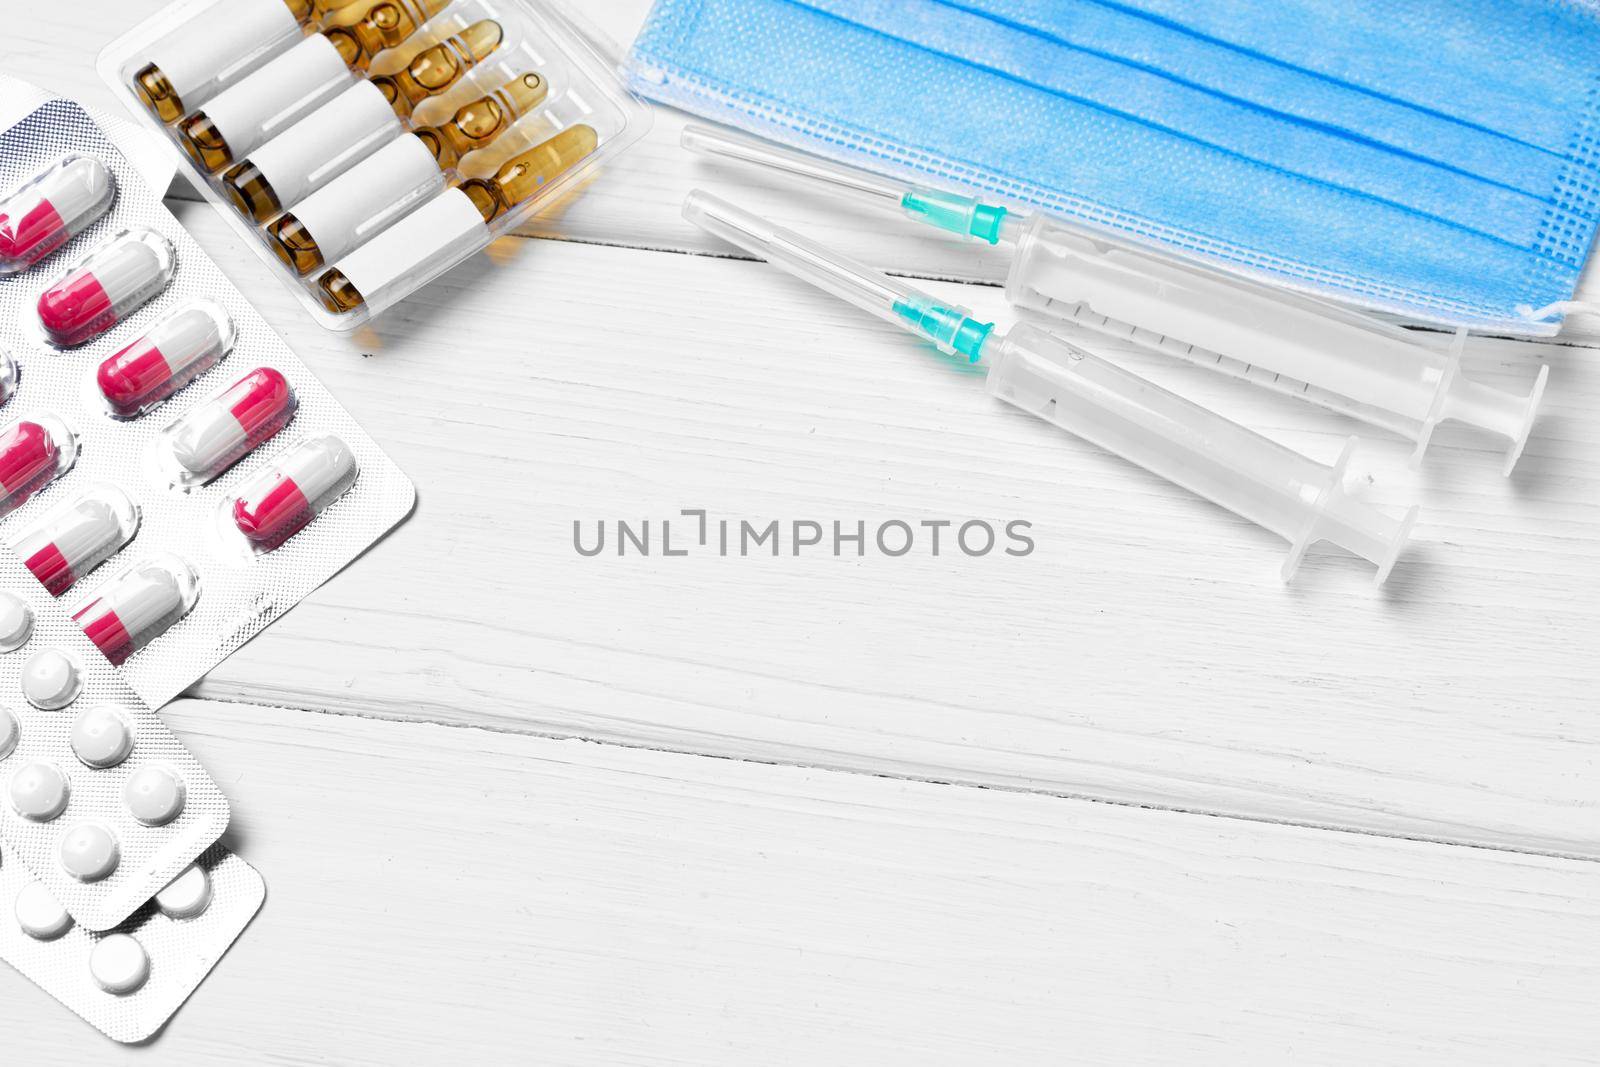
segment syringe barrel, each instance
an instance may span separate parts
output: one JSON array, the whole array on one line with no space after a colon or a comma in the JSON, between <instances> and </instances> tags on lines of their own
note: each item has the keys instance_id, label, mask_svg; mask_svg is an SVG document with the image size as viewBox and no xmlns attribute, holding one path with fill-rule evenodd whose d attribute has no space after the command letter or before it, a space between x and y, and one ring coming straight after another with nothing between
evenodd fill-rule
<instances>
[{"instance_id":1,"label":"syringe barrel","mask_svg":"<svg viewBox=\"0 0 1600 1067\"><path fill-rule=\"evenodd\" d=\"M1379 565L1381 582L1405 538L1410 519L1396 519L1343 493L1341 470L1317 462L1156 385L1057 336L1025 323L990 341L983 354L992 362L987 386L995 396L1094 443L1277 534L1293 546L1290 571L1307 544L1327 539Z\"/></svg>"},{"instance_id":2,"label":"syringe barrel","mask_svg":"<svg viewBox=\"0 0 1600 1067\"><path fill-rule=\"evenodd\" d=\"M1359 312L1116 242L1097 239L1036 216L1019 241L1008 284L1008 296L1015 305L1136 340L1169 339L1160 349L1170 353L1192 345L1197 362L1216 362L1213 354L1314 387L1306 392L1328 406L1421 441L1440 417L1457 418L1493 433L1518 439L1532 416L1528 397L1514 396L1486 386L1467 390L1465 381L1448 371L1452 357L1442 344ZM1438 402L1442 392L1473 394L1471 401Z\"/></svg>"},{"instance_id":3,"label":"syringe barrel","mask_svg":"<svg viewBox=\"0 0 1600 1067\"><path fill-rule=\"evenodd\" d=\"M1345 394L1361 402L1393 407L1420 421L1426 415L1446 354L1406 338L1405 331L1286 291L1272 290L1155 253L1087 236L1040 218L1019 243L1007 294L1020 307L1058 314L1068 305L1083 303L1096 313L1322 386L1341 383Z\"/></svg>"}]
</instances>

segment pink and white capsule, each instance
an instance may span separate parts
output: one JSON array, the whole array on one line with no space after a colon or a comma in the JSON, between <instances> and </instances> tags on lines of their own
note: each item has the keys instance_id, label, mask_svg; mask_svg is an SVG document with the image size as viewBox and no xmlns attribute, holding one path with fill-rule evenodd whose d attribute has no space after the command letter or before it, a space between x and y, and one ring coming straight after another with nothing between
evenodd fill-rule
<instances>
[{"instance_id":1,"label":"pink and white capsule","mask_svg":"<svg viewBox=\"0 0 1600 1067\"><path fill-rule=\"evenodd\" d=\"M223 358L232 348L234 333L232 320L221 307L203 300L182 308L160 321L150 332L101 362L95 379L105 401L115 418L132 419L179 391Z\"/></svg>"},{"instance_id":2,"label":"pink and white capsule","mask_svg":"<svg viewBox=\"0 0 1600 1067\"><path fill-rule=\"evenodd\" d=\"M61 596L79 580L123 548L134 536L139 524L139 509L124 491L114 486L104 485L94 487L49 515L22 534L12 547L28 568L53 596Z\"/></svg>"},{"instance_id":3,"label":"pink and white capsule","mask_svg":"<svg viewBox=\"0 0 1600 1067\"><path fill-rule=\"evenodd\" d=\"M76 435L54 415L38 414L25 417L0 430L0 516L19 507L45 486L71 468L76 459L78 447Z\"/></svg>"},{"instance_id":4,"label":"pink and white capsule","mask_svg":"<svg viewBox=\"0 0 1600 1067\"><path fill-rule=\"evenodd\" d=\"M99 336L165 289L173 274L175 259L172 245L164 236L147 229L123 232L111 238L73 266L41 294L37 303L38 320L47 338L58 347L75 347Z\"/></svg>"},{"instance_id":5,"label":"pink and white capsule","mask_svg":"<svg viewBox=\"0 0 1600 1067\"><path fill-rule=\"evenodd\" d=\"M0 276L29 268L67 243L107 212L115 196L115 183L109 170L97 159L71 153L23 185L0 204Z\"/></svg>"},{"instance_id":6,"label":"pink and white capsule","mask_svg":"<svg viewBox=\"0 0 1600 1067\"><path fill-rule=\"evenodd\" d=\"M360 472L357 460L346 444L336 436L326 435L304 441L284 453L272 466L260 472L245 485L231 507L233 522L256 552L269 552L280 546L351 488Z\"/></svg>"},{"instance_id":7,"label":"pink and white capsule","mask_svg":"<svg viewBox=\"0 0 1600 1067\"><path fill-rule=\"evenodd\" d=\"M73 617L90 639L114 665L121 665L135 652L156 639L189 613L199 596L199 579L192 567L177 556L166 554L134 565L107 584L101 594L77 612Z\"/></svg>"},{"instance_id":8,"label":"pink and white capsule","mask_svg":"<svg viewBox=\"0 0 1600 1067\"><path fill-rule=\"evenodd\" d=\"M289 423L296 408L295 394L282 372L264 366L251 371L221 393L188 412L166 429L167 446L176 469L176 480L183 485L199 485L211 481Z\"/></svg>"}]
</instances>

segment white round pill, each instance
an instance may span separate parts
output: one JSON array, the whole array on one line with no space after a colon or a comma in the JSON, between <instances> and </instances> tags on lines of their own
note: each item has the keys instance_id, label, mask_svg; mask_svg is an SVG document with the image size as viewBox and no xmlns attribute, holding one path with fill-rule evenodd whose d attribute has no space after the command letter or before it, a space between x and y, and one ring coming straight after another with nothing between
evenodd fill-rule
<instances>
[{"instance_id":1,"label":"white round pill","mask_svg":"<svg viewBox=\"0 0 1600 1067\"><path fill-rule=\"evenodd\" d=\"M23 888L16 898L15 910L16 918L24 933L37 940L48 941L61 937L72 927L73 921L68 913L49 893L41 883L33 882Z\"/></svg>"},{"instance_id":2,"label":"white round pill","mask_svg":"<svg viewBox=\"0 0 1600 1067\"><path fill-rule=\"evenodd\" d=\"M158 909L164 914L176 920L194 919L206 910L212 900L212 887L209 874L197 864L189 867L155 897Z\"/></svg>"},{"instance_id":3,"label":"white round pill","mask_svg":"<svg viewBox=\"0 0 1600 1067\"><path fill-rule=\"evenodd\" d=\"M84 823L74 827L61 839L60 860L65 871L80 881L93 883L102 880L115 871L119 860L119 846L115 834L104 826L93 823Z\"/></svg>"},{"instance_id":4,"label":"white round pill","mask_svg":"<svg viewBox=\"0 0 1600 1067\"><path fill-rule=\"evenodd\" d=\"M5 708L0 708L0 760L7 759L15 749L20 738L20 728L15 715Z\"/></svg>"},{"instance_id":5,"label":"white round pill","mask_svg":"<svg viewBox=\"0 0 1600 1067\"><path fill-rule=\"evenodd\" d=\"M157 826L169 823L182 812L186 791L181 780L172 772L160 767L143 767L131 775L124 789L124 800L134 817L146 825Z\"/></svg>"},{"instance_id":6,"label":"white round pill","mask_svg":"<svg viewBox=\"0 0 1600 1067\"><path fill-rule=\"evenodd\" d=\"M11 804L18 814L33 821L44 822L54 819L66 808L69 797L69 782L64 773L54 764L35 762L22 767L12 777L9 790Z\"/></svg>"},{"instance_id":7,"label":"white round pill","mask_svg":"<svg viewBox=\"0 0 1600 1067\"><path fill-rule=\"evenodd\" d=\"M25 601L15 594L5 591L0 591L0 653L7 653L16 650L26 644L32 634L33 618L31 610Z\"/></svg>"},{"instance_id":8,"label":"white round pill","mask_svg":"<svg viewBox=\"0 0 1600 1067\"><path fill-rule=\"evenodd\" d=\"M87 710L78 717L72 728L70 740L74 752L83 763L94 768L109 768L121 763L127 758L133 747L133 732L127 718L114 706L101 706Z\"/></svg>"},{"instance_id":9,"label":"white round pill","mask_svg":"<svg viewBox=\"0 0 1600 1067\"><path fill-rule=\"evenodd\" d=\"M50 648L34 653L24 665L21 680L24 695L31 704L43 710L58 710L70 704L79 694L82 684L82 673L79 664L73 657L58 649Z\"/></svg>"},{"instance_id":10,"label":"white round pill","mask_svg":"<svg viewBox=\"0 0 1600 1067\"><path fill-rule=\"evenodd\" d=\"M92 978L106 992L117 995L128 995L140 989L148 979L150 970L149 957L141 945L130 935L118 933L107 936L98 941L91 951L89 964Z\"/></svg>"}]
</instances>

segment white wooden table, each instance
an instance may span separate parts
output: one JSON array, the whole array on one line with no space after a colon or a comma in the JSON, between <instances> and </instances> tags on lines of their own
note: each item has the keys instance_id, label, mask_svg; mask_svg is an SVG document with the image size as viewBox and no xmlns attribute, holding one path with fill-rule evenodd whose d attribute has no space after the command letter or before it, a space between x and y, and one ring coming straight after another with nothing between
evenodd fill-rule
<instances>
[{"instance_id":1,"label":"white wooden table","mask_svg":"<svg viewBox=\"0 0 1600 1067\"><path fill-rule=\"evenodd\" d=\"M153 1046L116 1050L10 972L0 973L0 1062L74 1064L122 1056L171 1063L670 1063L1585 1060L1600 1041L1600 492L1600 356L1586 347L1486 341L1470 355L1471 373L1521 389L1541 359L1553 366L1545 417L1510 481L1483 440L1448 434L1420 475L1406 470L1404 442L1374 438L1361 454L1381 503L1422 503L1419 542L1381 594L1351 558L1316 556L1289 589L1275 580L1282 545L1224 512L989 400L978 383L879 324L697 234L677 214L683 193L701 183L1003 319L999 256L755 184L679 151L680 115L659 111L651 136L527 239L510 238L350 338L321 332L204 205L179 204L182 219L419 485L414 519L203 681L169 716L235 801L234 843L268 878L269 905L231 955ZM579 557L572 523L673 518L684 508L749 521L1030 520L1033 556ZM97 49L159 0L79 0L8 12L6 70L98 107L116 106L91 69ZM1132 365L1326 462L1353 428L1336 417L1133 353ZM591 12L620 41L632 39L646 0L613 0Z\"/></svg>"}]
</instances>

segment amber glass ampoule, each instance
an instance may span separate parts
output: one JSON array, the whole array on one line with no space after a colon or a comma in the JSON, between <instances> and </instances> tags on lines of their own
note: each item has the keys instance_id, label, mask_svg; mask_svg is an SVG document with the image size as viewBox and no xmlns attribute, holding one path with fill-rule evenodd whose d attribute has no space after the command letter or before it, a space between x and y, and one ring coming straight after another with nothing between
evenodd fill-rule
<instances>
[{"instance_id":1,"label":"amber glass ampoule","mask_svg":"<svg viewBox=\"0 0 1600 1067\"><path fill-rule=\"evenodd\" d=\"M442 168L453 168L465 155L485 147L545 100L548 88L546 80L540 74L529 72L512 79L489 94L463 105L447 121L437 125L416 128L413 132L430 150Z\"/></svg>"},{"instance_id":2,"label":"amber glass ampoule","mask_svg":"<svg viewBox=\"0 0 1600 1067\"><path fill-rule=\"evenodd\" d=\"M136 93L147 108L164 122L175 122L185 111L180 95L168 78L155 63L145 65L135 73L133 83Z\"/></svg>"},{"instance_id":3,"label":"amber glass ampoule","mask_svg":"<svg viewBox=\"0 0 1600 1067\"><path fill-rule=\"evenodd\" d=\"M483 19L456 35L417 54L400 72L371 78L372 85L380 91L400 119L407 119L422 101L448 91L470 70L498 48L503 39L503 31L499 23ZM265 173L248 157L224 173L222 183L224 190L239 209L260 224L279 214L285 207ZM538 75L527 75L536 79L543 85ZM452 165L441 160L441 166Z\"/></svg>"},{"instance_id":4,"label":"amber glass ampoule","mask_svg":"<svg viewBox=\"0 0 1600 1067\"><path fill-rule=\"evenodd\" d=\"M369 6L356 5L329 19L323 33L334 45L348 66L357 71L366 71L378 54L405 41L423 24L443 10L451 0L378 0Z\"/></svg>"},{"instance_id":5,"label":"amber glass ampoule","mask_svg":"<svg viewBox=\"0 0 1600 1067\"><path fill-rule=\"evenodd\" d=\"M533 197L576 163L593 152L597 145L597 131L585 124L578 124L564 130L549 139L509 160L492 177L466 180L459 188L472 201L486 224Z\"/></svg>"},{"instance_id":6,"label":"amber glass ampoule","mask_svg":"<svg viewBox=\"0 0 1600 1067\"><path fill-rule=\"evenodd\" d=\"M420 127L410 133L427 148L443 171L452 170L464 155L488 145L544 100L547 90L547 80L535 73L527 73L509 81L494 92L464 105L447 121L436 126ZM283 262L303 277L325 264L325 257L314 236L291 209L266 227L270 246Z\"/></svg>"},{"instance_id":7,"label":"amber glass ampoule","mask_svg":"<svg viewBox=\"0 0 1600 1067\"><path fill-rule=\"evenodd\" d=\"M156 63L147 63L134 74L133 87L144 105L164 122L175 122L187 112L175 86ZM351 0L282 0L295 22L303 26L312 23L320 23Z\"/></svg>"},{"instance_id":8,"label":"amber glass ampoule","mask_svg":"<svg viewBox=\"0 0 1600 1067\"><path fill-rule=\"evenodd\" d=\"M500 24L492 20L482 20L440 43L423 50L403 68L393 74L373 77L371 83L382 92L397 115L406 119L422 101L441 94L456 84L465 73L477 65L501 44L504 34Z\"/></svg>"},{"instance_id":9,"label":"amber glass ampoule","mask_svg":"<svg viewBox=\"0 0 1600 1067\"><path fill-rule=\"evenodd\" d=\"M429 19L444 9L451 0L376 0L366 5L356 4L333 15L321 32L349 68L358 72L365 72L379 53L399 45ZM180 143L195 161L211 173L235 162L234 155L221 131L203 109L188 116L177 125Z\"/></svg>"},{"instance_id":10,"label":"amber glass ampoule","mask_svg":"<svg viewBox=\"0 0 1600 1067\"><path fill-rule=\"evenodd\" d=\"M464 195L487 224L534 196L594 150L598 143L596 131L591 126L579 124L568 128L507 162L492 177L466 180L457 188L446 191L443 196ZM365 298L343 272L334 267L318 280L319 297L326 308L336 314L351 312L365 303ZM404 240L405 219L378 238Z\"/></svg>"}]
</instances>

